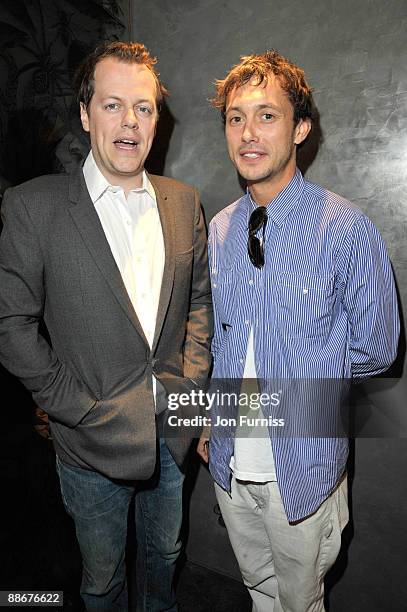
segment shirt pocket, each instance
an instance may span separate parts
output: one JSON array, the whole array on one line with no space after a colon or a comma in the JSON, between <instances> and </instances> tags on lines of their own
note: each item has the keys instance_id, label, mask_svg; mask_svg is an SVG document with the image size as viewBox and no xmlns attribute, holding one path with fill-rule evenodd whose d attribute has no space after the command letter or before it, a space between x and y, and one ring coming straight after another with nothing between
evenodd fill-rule
<instances>
[{"instance_id":1,"label":"shirt pocket","mask_svg":"<svg viewBox=\"0 0 407 612\"><path fill-rule=\"evenodd\" d=\"M235 310L236 288L236 279L231 271L224 273L220 273L212 276L211 281L212 295L214 304L219 320L224 327L232 324L233 320L236 315Z\"/></svg>"},{"instance_id":2,"label":"shirt pocket","mask_svg":"<svg viewBox=\"0 0 407 612\"><path fill-rule=\"evenodd\" d=\"M277 332L286 337L304 339L321 339L326 337L330 331L334 300L334 281L333 276L325 276L316 274L298 273L280 273L277 278L276 317Z\"/></svg>"}]
</instances>

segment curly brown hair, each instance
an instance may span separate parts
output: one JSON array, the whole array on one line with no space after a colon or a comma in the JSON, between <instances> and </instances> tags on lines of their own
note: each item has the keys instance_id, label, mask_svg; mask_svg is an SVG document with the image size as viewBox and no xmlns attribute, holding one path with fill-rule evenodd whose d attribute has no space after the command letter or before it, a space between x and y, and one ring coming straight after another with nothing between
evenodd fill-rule
<instances>
[{"instance_id":1,"label":"curly brown hair","mask_svg":"<svg viewBox=\"0 0 407 612\"><path fill-rule=\"evenodd\" d=\"M222 117L225 122L226 105L228 96L235 87L243 86L255 76L257 86L266 81L270 74L274 74L279 80L281 86L288 96L293 106L294 112L294 123L297 124L302 119L308 119L312 121L314 117L314 106L311 87L306 82L304 71L288 59L279 54L274 48L260 55L254 55L242 56L240 63L233 66L224 79L215 80L216 95L211 101L212 105L221 110Z\"/></svg>"},{"instance_id":2,"label":"curly brown hair","mask_svg":"<svg viewBox=\"0 0 407 612\"><path fill-rule=\"evenodd\" d=\"M77 97L78 103L83 103L87 110L94 93L94 79L95 69L98 63L104 59L110 57L116 58L120 61L130 63L135 63L146 66L151 72L156 82L156 102L159 109L164 97L168 95L168 91L158 78L159 76L154 67L157 61L156 57L152 57L143 43L115 41L113 42L104 42L85 58L76 71L74 79L74 87L77 93Z\"/></svg>"}]
</instances>

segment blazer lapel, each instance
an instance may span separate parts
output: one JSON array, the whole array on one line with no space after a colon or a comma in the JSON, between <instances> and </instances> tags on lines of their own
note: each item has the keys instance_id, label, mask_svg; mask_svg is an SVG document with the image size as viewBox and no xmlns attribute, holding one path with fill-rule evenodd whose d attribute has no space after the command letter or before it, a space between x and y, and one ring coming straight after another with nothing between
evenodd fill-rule
<instances>
[{"instance_id":1,"label":"blazer lapel","mask_svg":"<svg viewBox=\"0 0 407 612\"><path fill-rule=\"evenodd\" d=\"M137 331L147 345L147 340L127 292L119 270L112 254L97 213L88 192L81 167L77 173L71 175L69 196L74 205L69 210L75 224L95 262L121 307L134 326Z\"/></svg>"},{"instance_id":2,"label":"blazer lapel","mask_svg":"<svg viewBox=\"0 0 407 612\"><path fill-rule=\"evenodd\" d=\"M173 197L171 193L165 193L161 192L153 175L147 175L152 184L156 195L158 208L163 234L165 253L165 263L156 320L155 332L152 350L154 352L158 342L161 332L167 310L173 286L175 266L174 245L175 234L174 219L175 202L172 201Z\"/></svg>"}]
</instances>

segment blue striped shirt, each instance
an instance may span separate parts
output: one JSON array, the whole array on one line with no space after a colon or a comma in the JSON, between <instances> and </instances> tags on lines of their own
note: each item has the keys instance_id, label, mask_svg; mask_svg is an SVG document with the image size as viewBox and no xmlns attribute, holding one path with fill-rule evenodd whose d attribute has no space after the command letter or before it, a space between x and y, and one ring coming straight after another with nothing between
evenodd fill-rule
<instances>
[{"instance_id":1,"label":"blue striped shirt","mask_svg":"<svg viewBox=\"0 0 407 612\"><path fill-rule=\"evenodd\" d=\"M298 169L295 176L282 192L267 205L268 220L265 233L265 266L260 269L254 268L247 254L248 219L255 206L248 193L216 215L210 224L208 245L214 306L215 330L212 348L214 360L213 379L242 378L249 332L253 328L256 371L259 379L343 379L368 377L385 371L396 358L399 324L393 275L385 246L375 226L355 205L319 186L304 180ZM345 468L348 454L348 440L342 437L271 437L278 483L288 520L296 521L314 512L336 486ZM231 471L229 466L234 444L233 437L223 437L212 427L210 446L210 470L216 482L230 492Z\"/></svg>"}]
</instances>

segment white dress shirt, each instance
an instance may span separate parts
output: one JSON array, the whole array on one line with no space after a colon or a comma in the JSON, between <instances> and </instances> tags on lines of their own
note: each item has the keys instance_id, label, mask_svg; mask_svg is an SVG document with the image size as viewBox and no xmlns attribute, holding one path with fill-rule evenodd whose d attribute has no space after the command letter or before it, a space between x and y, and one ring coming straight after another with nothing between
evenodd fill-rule
<instances>
[{"instance_id":1,"label":"white dress shirt","mask_svg":"<svg viewBox=\"0 0 407 612\"><path fill-rule=\"evenodd\" d=\"M122 187L111 185L103 175L96 164L92 152L90 152L83 166L84 177L91 198L102 225L108 243L123 280L126 289L150 347L153 342L165 260L165 251L161 224L154 190L145 172L143 172L142 187L131 190L126 198L125 193Z\"/></svg>"}]
</instances>

